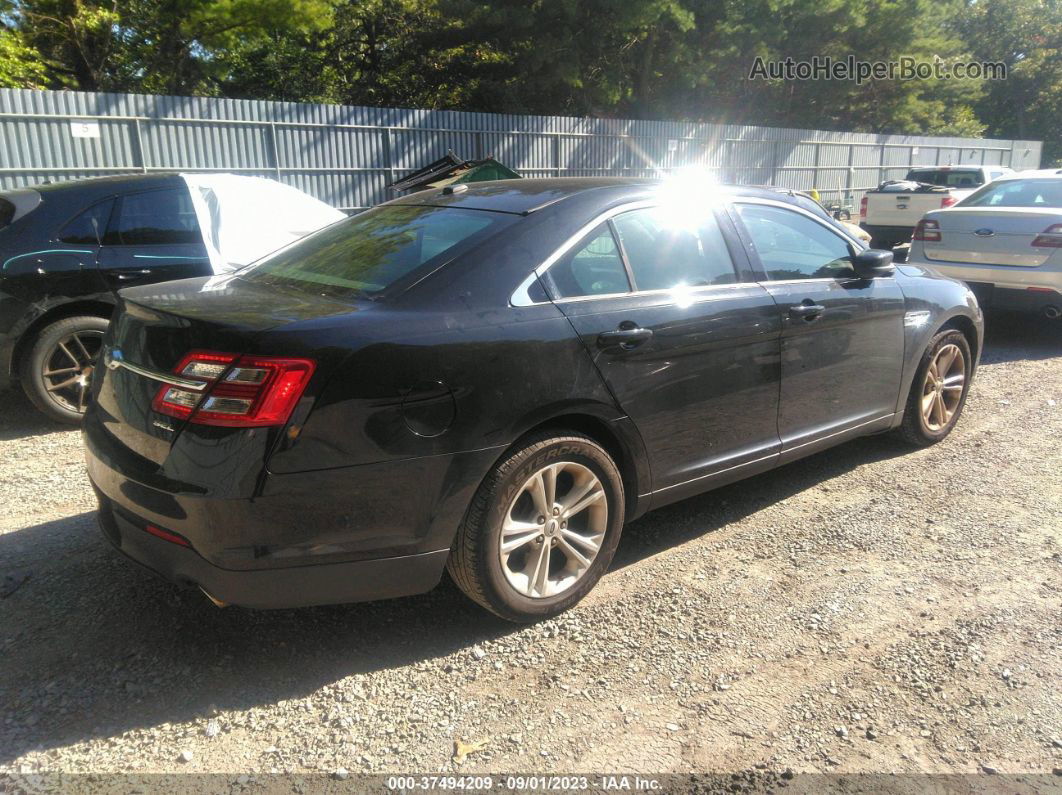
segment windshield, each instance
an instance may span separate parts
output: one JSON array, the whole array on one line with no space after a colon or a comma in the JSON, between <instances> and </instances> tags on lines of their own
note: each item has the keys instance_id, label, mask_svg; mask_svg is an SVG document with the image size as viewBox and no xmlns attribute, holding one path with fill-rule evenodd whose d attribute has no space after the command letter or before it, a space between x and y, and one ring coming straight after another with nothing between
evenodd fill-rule
<instances>
[{"instance_id":1,"label":"windshield","mask_svg":"<svg viewBox=\"0 0 1062 795\"><path fill-rule=\"evenodd\" d=\"M1062 179L1014 179L989 184L960 202L955 206L990 207L1043 207L1062 208Z\"/></svg>"},{"instance_id":2,"label":"windshield","mask_svg":"<svg viewBox=\"0 0 1062 795\"><path fill-rule=\"evenodd\" d=\"M464 252L513 223L517 216L495 212L444 207L391 205L373 209L328 227L240 271L239 278L252 282L291 287L334 297L374 297L415 272L427 272Z\"/></svg>"},{"instance_id":3,"label":"windshield","mask_svg":"<svg viewBox=\"0 0 1062 795\"><path fill-rule=\"evenodd\" d=\"M928 169L930 170L910 170L907 176L908 180L940 186L972 188L983 184L984 180L981 172L976 170Z\"/></svg>"}]
</instances>

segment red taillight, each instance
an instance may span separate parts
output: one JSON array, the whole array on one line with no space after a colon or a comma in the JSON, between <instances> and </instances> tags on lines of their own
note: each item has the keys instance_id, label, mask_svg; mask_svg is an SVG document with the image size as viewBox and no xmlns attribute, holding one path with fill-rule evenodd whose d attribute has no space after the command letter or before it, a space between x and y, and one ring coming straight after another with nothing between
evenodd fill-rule
<instances>
[{"instance_id":1,"label":"red taillight","mask_svg":"<svg viewBox=\"0 0 1062 795\"><path fill-rule=\"evenodd\" d=\"M181 535L165 530L154 525L148 524L143 527L146 532L171 543L186 547L191 547L190 542Z\"/></svg>"},{"instance_id":2,"label":"red taillight","mask_svg":"<svg viewBox=\"0 0 1062 795\"><path fill-rule=\"evenodd\" d=\"M1062 224L1054 224L1047 228L1033 239L1031 245L1035 247L1041 247L1062 248Z\"/></svg>"},{"instance_id":3,"label":"red taillight","mask_svg":"<svg viewBox=\"0 0 1062 795\"><path fill-rule=\"evenodd\" d=\"M956 204L958 200L952 196L944 196L941 201L941 208L945 208L950 207Z\"/></svg>"},{"instance_id":4,"label":"red taillight","mask_svg":"<svg viewBox=\"0 0 1062 795\"><path fill-rule=\"evenodd\" d=\"M860 217L865 219L867 216L868 198L867 196L863 196L860 203Z\"/></svg>"},{"instance_id":5,"label":"red taillight","mask_svg":"<svg viewBox=\"0 0 1062 795\"><path fill-rule=\"evenodd\" d=\"M913 235L913 240L929 242L940 242L941 238L939 222L931 219L921 219L916 226Z\"/></svg>"},{"instance_id":6,"label":"red taillight","mask_svg":"<svg viewBox=\"0 0 1062 795\"><path fill-rule=\"evenodd\" d=\"M175 374L203 385L199 390L164 383L154 398L153 407L156 411L200 424L231 427L261 427L285 424L315 370L315 362L305 359L254 356L194 351L183 358L174 370Z\"/></svg>"}]
</instances>

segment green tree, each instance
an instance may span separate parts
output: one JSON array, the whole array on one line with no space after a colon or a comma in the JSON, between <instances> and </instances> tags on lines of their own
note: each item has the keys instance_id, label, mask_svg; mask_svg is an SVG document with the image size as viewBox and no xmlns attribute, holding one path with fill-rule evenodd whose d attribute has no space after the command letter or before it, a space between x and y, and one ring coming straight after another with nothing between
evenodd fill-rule
<instances>
[{"instance_id":1,"label":"green tree","mask_svg":"<svg viewBox=\"0 0 1062 795\"><path fill-rule=\"evenodd\" d=\"M4 22L0 7L0 87L19 88L43 88L45 84L45 67L41 54L25 42L22 32L15 27Z\"/></svg>"},{"instance_id":2,"label":"green tree","mask_svg":"<svg viewBox=\"0 0 1062 795\"><path fill-rule=\"evenodd\" d=\"M1053 0L970 0L955 25L977 59L1005 63L1009 69L1006 80L992 81L974 109L986 124L991 135L1008 138L1045 140L1044 160L1062 164L1062 4Z\"/></svg>"}]
</instances>

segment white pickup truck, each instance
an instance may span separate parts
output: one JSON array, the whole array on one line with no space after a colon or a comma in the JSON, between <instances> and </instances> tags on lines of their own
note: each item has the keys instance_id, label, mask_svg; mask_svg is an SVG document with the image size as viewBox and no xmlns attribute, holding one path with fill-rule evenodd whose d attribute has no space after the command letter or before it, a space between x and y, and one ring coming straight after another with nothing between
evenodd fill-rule
<instances>
[{"instance_id":1,"label":"white pickup truck","mask_svg":"<svg viewBox=\"0 0 1062 795\"><path fill-rule=\"evenodd\" d=\"M916 224L927 212L951 206L983 185L1005 174L1012 173L1011 169L1001 166L929 166L910 169L904 180L887 181L865 194L861 201L860 214L860 226L870 234L872 247L888 249L910 240Z\"/></svg>"}]
</instances>

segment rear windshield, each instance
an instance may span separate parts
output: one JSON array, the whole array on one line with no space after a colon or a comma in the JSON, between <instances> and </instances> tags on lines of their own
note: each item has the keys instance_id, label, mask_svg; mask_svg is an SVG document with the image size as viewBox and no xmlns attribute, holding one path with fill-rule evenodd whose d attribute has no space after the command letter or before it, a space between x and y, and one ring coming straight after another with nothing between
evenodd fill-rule
<instances>
[{"instance_id":1,"label":"rear windshield","mask_svg":"<svg viewBox=\"0 0 1062 795\"><path fill-rule=\"evenodd\" d=\"M0 229L1 229L9 225L13 219L15 211L15 206L9 200L0 197Z\"/></svg>"},{"instance_id":2,"label":"rear windshield","mask_svg":"<svg viewBox=\"0 0 1062 795\"><path fill-rule=\"evenodd\" d=\"M992 207L1035 207L1062 208L1062 179L1015 179L991 183L960 202L955 206Z\"/></svg>"},{"instance_id":3,"label":"rear windshield","mask_svg":"<svg viewBox=\"0 0 1062 795\"><path fill-rule=\"evenodd\" d=\"M516 220L516 216L494 212L443 207L396 205L373 209L328 227L240 271L239 277L248 281L297 288L335 297L375 297L405 278L419 271L426 273L507 227Z\"/></svg>"},{"instance_id":4,"label":"rear windshield","mask_svg":"<svg viewBox=\"0 0 1062 795\"><path fill-rule=\"evenodd\" d=\"M910 170L906 178L910 180L940 186L967 188L984 185L984 179L982 173L976 170L967 171L947 169L948 170Z\"/></svg>"}]
</instances>

